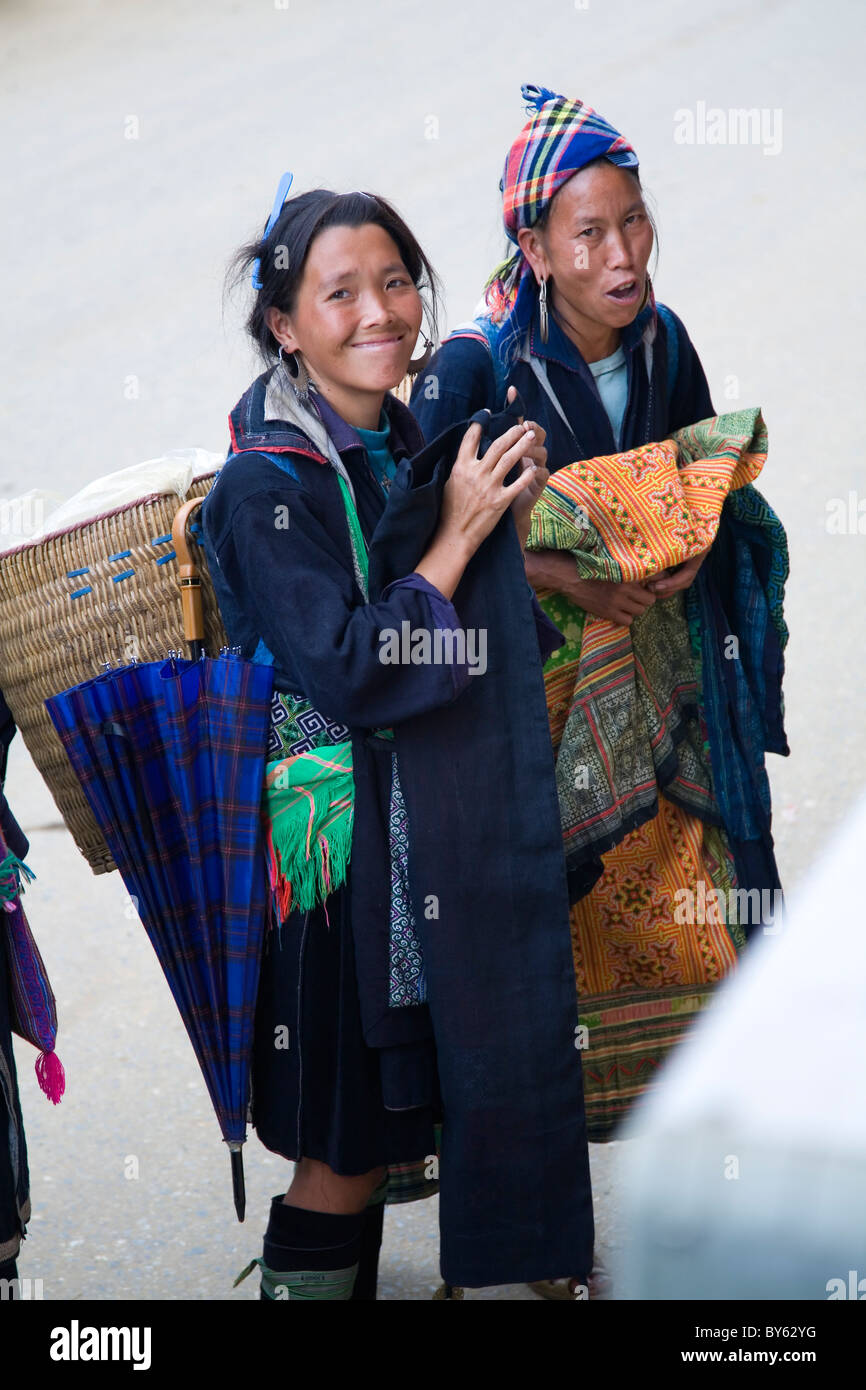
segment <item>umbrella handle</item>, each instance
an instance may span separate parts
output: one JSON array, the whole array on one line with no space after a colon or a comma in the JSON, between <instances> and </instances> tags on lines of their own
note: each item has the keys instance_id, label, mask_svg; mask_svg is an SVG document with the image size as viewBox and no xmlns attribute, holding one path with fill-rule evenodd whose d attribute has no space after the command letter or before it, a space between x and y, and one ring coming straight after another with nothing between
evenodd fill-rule
<instances>
[{"instance_id":1,"label":"umbrella handle","mask_svg":"<svg viewBox=\"0 0 866 1390\"><path fill-rule=\"evenodd\" d=\"M197 659L203 650L205 633L199 569L190 552L186 532L188 521L194 511L200 508L203 498L192 498L181 505L174 517L172 525L172 541L178 561L178 575L181 592L184 634L189 644L192 658Z\"/></svg>"},{"instance_id":2,"label":"umbrella handle","mask_svg":"<svg viewBox=\"0 0 866 1390\"><path fill-rule=\"evenodd\" d=\"M235 1141L227 1141L230 1152L231 1168L234 1203L239 1223L243 1222L245 1217L245 1187L242 1143Z\"/></svg>"}]
</instances>

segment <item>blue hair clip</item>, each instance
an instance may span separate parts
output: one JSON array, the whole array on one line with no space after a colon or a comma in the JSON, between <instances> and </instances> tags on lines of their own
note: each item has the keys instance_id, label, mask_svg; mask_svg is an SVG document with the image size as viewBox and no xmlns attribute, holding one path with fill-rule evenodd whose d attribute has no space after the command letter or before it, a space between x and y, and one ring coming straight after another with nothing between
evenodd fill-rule
<instances>
[{"instance_id":1,"label":"blue hair clip","mask_svg":"<svg viewBox=\"0 0 866 1390\"><path fill-rule=\"evenodd\" d=\"M278 219L293 181L293 172L286 171L281 177L270 215L266 225L262 240L266 240ZM253 264L251 280L254 289L260 290L264 287L260 278L261 262L257 257Z\"/></svg>"}]
</instances>

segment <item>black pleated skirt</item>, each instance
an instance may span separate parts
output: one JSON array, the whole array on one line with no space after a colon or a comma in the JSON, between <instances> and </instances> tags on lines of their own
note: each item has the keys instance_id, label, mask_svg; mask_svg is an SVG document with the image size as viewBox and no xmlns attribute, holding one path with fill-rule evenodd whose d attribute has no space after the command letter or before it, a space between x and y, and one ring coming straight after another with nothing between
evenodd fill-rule
<instances>
[{"instance_id":1,"label":"black pleated skirt","mask_svg":"<svg viewBox=\"0 0 866 1390\"><path fill-rule=\"evenodd\" d=\"M349 881L327 899L327 921L324 908L293 912L278 926L267 930L257 1003L252 1073L252 1120L259 1138L267 1148L293 1161L305 1156L325 1162L336 1174L360 1175L378 1166L419 1161L435 1153L434 1124L442 1118L435 1104L397 1111L384 1108L378 1050L365 1045L362 1031L349 903Z\"/></svg>"}]
</instances>

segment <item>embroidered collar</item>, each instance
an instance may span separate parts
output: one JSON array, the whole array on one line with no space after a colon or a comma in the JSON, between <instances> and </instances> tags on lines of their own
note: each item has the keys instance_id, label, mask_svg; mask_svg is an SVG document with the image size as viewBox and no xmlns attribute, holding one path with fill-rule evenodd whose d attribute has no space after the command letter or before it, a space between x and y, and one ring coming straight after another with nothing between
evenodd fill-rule
<instances>
[{"instance_id":1,"label":"embroidered collar","mask_svg":"<svg viewBox=\"0 0 866 1390\"><path fill-rule=\"evenodd\" d=\"M228 416L233 452L260 449L279 452L294 451L306 454L323 463L328 463L325 434L329 434L338 454L353 449L363 450L364 446L356 430L341 417L320 394L312 393L311 401L322 428L321 435L299 413L296 397L283 364L278 364L255 379ZM418 452L424 445L423 435L409 408L391 394L386 392L383 404L390 426L390 447L395 460Z\"/></svg>"}]
</instances>

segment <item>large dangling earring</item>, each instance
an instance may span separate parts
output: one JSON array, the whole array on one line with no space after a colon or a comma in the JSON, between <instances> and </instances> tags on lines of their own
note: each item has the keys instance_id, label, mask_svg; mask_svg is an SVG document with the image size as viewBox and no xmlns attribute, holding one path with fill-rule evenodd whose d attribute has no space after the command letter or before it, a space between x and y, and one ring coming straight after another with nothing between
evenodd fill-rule
<instances>
[{"instance_id":1,"label":"large dangling earring","mask_svg":"<svg viewBox=\"0 0 866 1390\"><path fill-rule=\"evenodd\" d=\"M647 273L645 279L645 289L644 296L638 311L640 313L647 305L650 301L652 294L652 283L649 273Z\"/></svg>"},{"instance_id":2,"label":"large dangling earring","mask_svg":"<svg viewBox=\"0 0 866 1390\"><path fill-rule=\"evenodd\" d=\"M280 344L278 356L289 377L292 387L305 405L309 404L312 383L307 369L297 352L290 352L284 357L284 347Z\"/></svg>"},{"instance_id":3,"label":"large dangling earring","mask_svg":"<svg viewBox=\"0 0 866 1390\"><path fill-rule=\"evenodd\" d=\"M546 343L548 339L549 320L548 311L547 282L547 276L540 281L539 298L540 330L542 342Z\"/></svg>"},{"instance_id":4,"label":"large dangling earring","mask_svg":"<svg viewBox=\"0 0 866 1390\"><path fill-rule=\"evenodd\" d=\"M433 344L431 340L425 337L425 350L419 357L410 359L407 365L407 374L414 376L423 370L428 364L433 354Z\"/></svg>"}]
</instances>

